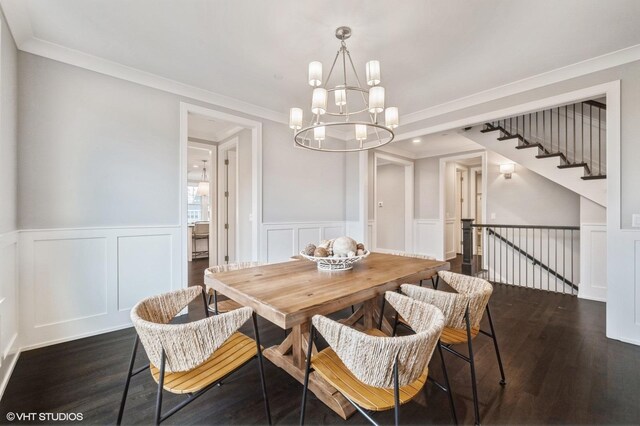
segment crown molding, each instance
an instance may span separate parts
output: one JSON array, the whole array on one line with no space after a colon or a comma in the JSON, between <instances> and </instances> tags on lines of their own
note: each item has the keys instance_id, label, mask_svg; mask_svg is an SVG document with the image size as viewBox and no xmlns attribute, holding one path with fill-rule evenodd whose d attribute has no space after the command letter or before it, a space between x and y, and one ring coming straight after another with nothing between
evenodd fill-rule
<instances>
[{"instance_id":1,"label":"crown molding","mask_svg":"<svg viewBox=\"0 0 640 426\"><path fill-rule=\"evenodd\" d=\"M289 123L287 114L173 80L46 41L35 37L29 18L28 2L21 0L0 0L0 4L18 49L22 51L149 87L197 100L257 117L281 123ZM640 44L622 49L503 85L407 114L401 116L401 124L409 124L505 97L628 63L640 60ZM342 140L348 141L350 137L343 132L329 132L329 136ZM396 139L401 140L398 134Z\"/></svg>"},{"instance_id":2,"label":"crown molding","mask_svg":"<svg viewBox=\"0 0 640 426\"><path fill-rule=\"evenodd\" d=\"M401 124L409 124L498 99L535 89L552 84L589 74L628 63L640 60L640 44L622 49L539 74L480 92L408 114L401 117Z\"/></svg>"}]
</instances>

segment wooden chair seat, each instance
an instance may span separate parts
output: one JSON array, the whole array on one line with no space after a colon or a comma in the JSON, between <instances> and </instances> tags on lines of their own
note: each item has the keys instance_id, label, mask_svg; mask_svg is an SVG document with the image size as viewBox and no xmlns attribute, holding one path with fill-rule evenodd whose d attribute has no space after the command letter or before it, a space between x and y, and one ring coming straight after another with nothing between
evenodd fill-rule
<instances>
[{"instance_id":1,"label":"wooden chair seat","mask_svg":"<svg viewBox=\"0 0 640 426\"><path fill-rule=\"evenodd\" d=\"M369 386L359 381L342 362L335 352L330 348L326 348L312 358L311 363L316 373L328 382L346 397L361 407L368 410L379 411L390 409L395 406L393 389L378 388ZM423 387L427 379L428 372L426 368L423 375L411 384L400 388L400 403L404 404L413 398ZM366 331L367 334L376 335L383 337L389 337L380 331L376 329Z\"/></svg>"},{"instance_id":2,"label":"wooden chair seat","mask_svg":"<svg viewBox=\"0 0 640 426\"><path fill-rule=\"evenodd\" d=\"M452 344L467 343L467 333L466 329L460 329L448 327L445 326L442 333L441 338L441 342L446 345ZM479 332L479 327L473 327L471 330L471 335L472 339L476 337Z\"/></svg>"},{"instance_id":3,"label":"wooden chair seat","mask_svg":"<svg viewBox=\"0 0 640 426\"><path fill-rule=\"evenodd\" d=\"M467 333L465 329L459 329L445 326L440 339L442 344L448 345L452 344L467 343ZM473 327L471 331L471 335L472 339L476 337L479 332L479 327ZM400 316L399 322L410 328L407 322Z\"/></svg>"},{"instance_id":4,"label":"wooden chair seat","mask_svg":"<svg viewBox=\"0 0 640 426\"><path fill-rule=\"evenodd\" d=\"M235 332L220 348L219 347L209 359L195 369L185 372L165 373L164 389L170 392L178 394L184 394L196 392L219 380L240 367L257 355L256 341L239 332ZM158 383L160 371L157 367L151 364L150 369L153 379Z\"/></svg>"}]
</instances>

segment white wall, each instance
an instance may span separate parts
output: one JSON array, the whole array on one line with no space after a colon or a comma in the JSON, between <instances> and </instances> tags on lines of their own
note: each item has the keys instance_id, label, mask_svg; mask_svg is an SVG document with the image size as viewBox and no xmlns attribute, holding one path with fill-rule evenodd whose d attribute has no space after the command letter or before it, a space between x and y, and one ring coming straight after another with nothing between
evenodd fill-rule
<instances>
[{"instance_id":1,"label":"white wall","mask_svg":"<svg viewBox=\"0 0 640 426\"><path fill-rule=\"evenodd\" d=\"M17 205L18 178L17 173L18 158L17 117L17 50L3 15L0 19L0 397L3 393L18 356L19 342L18 302L19 288L18 256L19 246L18 240Z\"/></svg>"},{"instance_id":2,"label":"white wall","mask_svg":"<svg viewBox=\"0 0 640 426\"><path fill-rule=\"evenodd\" d=\"M378 203L383 202L383 207L376 206L376 248L398 251L405 251L405 166L393 164L386 164L377 166L376 189Z\"/></svg>"}]
</instances>

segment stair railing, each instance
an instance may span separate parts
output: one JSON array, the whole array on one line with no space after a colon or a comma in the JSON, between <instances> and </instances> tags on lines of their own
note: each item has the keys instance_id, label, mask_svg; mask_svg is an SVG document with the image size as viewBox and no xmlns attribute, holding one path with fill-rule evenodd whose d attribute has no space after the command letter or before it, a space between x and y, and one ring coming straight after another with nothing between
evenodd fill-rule
<instances>
[{"instance_id":1,"label":"stair railing","mask_svg":"<svg viewBox=\"0 0 640 426\"><path fill-rule=\"evenodd\" d=\"M562 163L561 168L581 167L585 170L584 180L606 178L606 105L597 101L589 100L582 102L560 106L549 109L502 119L485 123L483 132L499 131L501 135L498 140L518 139L518 149L539 148L538 158L559 157Z\"/></svg>"},{"instance_id":2,"label":"stair railing","mask_svg":"<svg viewBox=\"0 0 640 426\"><path fill-rule=\"evenodd\" d=\"M504 224L473 224L473 219L463 219L463 260L462 269L464 273L481 276L492 282L573 295L577 295L579 276L579 226L510 225ZM473 242L474 238L482 238L482 242ZM480 237L473 230L481 229Z\"/></svg>"}]
</instances>

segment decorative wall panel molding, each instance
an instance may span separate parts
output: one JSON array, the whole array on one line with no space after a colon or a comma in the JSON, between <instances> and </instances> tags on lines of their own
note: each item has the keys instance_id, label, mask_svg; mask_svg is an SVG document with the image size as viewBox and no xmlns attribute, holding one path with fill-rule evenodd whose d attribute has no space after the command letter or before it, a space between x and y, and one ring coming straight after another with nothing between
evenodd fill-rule
<instances>
[{"instance_id":1,"label":"decorative wall panel molding","mask_svg":"<svg viewBox=\"0 0 640 426\"><path fill-rule=\"evenodd\" d=\"M431 256L438 259L441 255L442 249L442 237L440 233L441 228L439 219L416 219L414 222L414 249L415 253Z\"/></svg>"},{"instance_id":2,"label":"decorative wall panel molding","mask_svg":"<svg viewBox=\"0 0 640 426\"><path fill-rule=\"evenodd\" d=\"M301 222L279 223L266 223L262 225L261 242L261 261L272 263L286 261L292 256L297 254L309 243L317 243L325 239L330 239L345 235L346 229L346 222L338 221L336 222Z\"/></svg>"},{"instance_id":3,"label":"decorative wall panel molding","mask_svg":"<svg viewBox=\"0 0 640 426\"><path fill-rule=\"evenodd\" d=\"M130 326L129 310L138 301L147 296L164 292L181 287L180 226L163 227L94 228L74 229L33 230L21 231L19 239L19 283L20 341L23 350L97 334Z\"/></svg>"},{"instance_id":4,"label":"decorative wall panel molding","mask_svg":"<svg viewBox=\"0 0 640 426\"><path fill-rule=\"evenodd\" d=\"M0 398L4 391L19 355L18 302L18 231L0 234Z\"/></svg>"},{"instance_id":5,"label":"decorative wall panel molding","mask_svg":"<svg viewBox=\"0 0 640 426\"><path fill-rule=\"evenodd\" d=\"M580 228L580 282L579 286L578 297L598 301L606 302L607 296L607 251L606 224L582 224Z\"/></svg>"}]
</instances>

